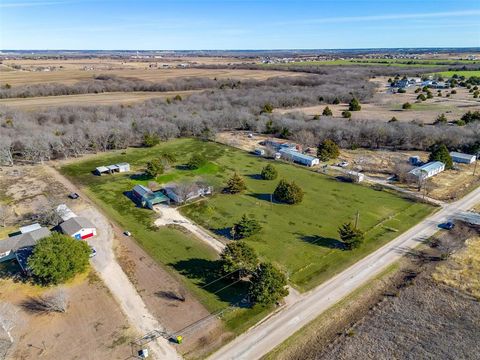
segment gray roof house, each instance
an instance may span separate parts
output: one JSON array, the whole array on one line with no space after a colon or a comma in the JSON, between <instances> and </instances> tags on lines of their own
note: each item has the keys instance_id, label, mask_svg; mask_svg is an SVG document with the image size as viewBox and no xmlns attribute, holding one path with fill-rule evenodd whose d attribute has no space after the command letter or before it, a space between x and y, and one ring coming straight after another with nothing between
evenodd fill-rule
<instances>
[{"instance_id":1,"label":"gray roof house","mask_svg":"<svg viewBox=\"0 0 480 360\"><path fill-rule=\"evenodd\" d=\"M96 229L94 224L89 220L83 217L73 217L62 223L59 226L62 232L70 236L74 237L78 239L84 239L96 235Z\"/></svg>"},{"instance_id":2,"label":"gray roof house","mask_svg":"<svg viewBox=\"0 0 480 360\"><path fill-rule=\"evenodd\" d=\"M38 240L39 240L50 235L50 229L41 227L42 228L31 231L27 233L15 235L4 240L0 240L0 262L12 259L14 258L15 252L22 248L34 246Z\"/></svg>"},{"instance_id":3,"label":"gray roof house","mask_svg":"<svg viewBox=\"0 0 480 360\"><path fill-rule=\"evenodd\" d=\"M476 161L476 157L477 156L468 154L456 152L450 152L450 156L451 156L453 162L460 163L470 164Z\"/></svg>"},{"instance_id":4,"label":"gray roof house","mask_svg":"<svg viewBox=\"0 0 480 360\"><path fill-rule=\"evenodd\" d=\"M445 166L444 162L434 161L415 168L410 171L409 174L419 179L423 178L424 179L431 177L445 170Z\"/></svg>"}]
</instances>

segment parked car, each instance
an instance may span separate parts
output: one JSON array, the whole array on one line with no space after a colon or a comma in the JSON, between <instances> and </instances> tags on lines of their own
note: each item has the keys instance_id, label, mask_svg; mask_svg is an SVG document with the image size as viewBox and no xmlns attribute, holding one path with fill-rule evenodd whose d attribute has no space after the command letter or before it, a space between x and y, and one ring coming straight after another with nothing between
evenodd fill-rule
<instances>
[{"instance_id":1,"label":"parked car","mask_svg":"<svg viewBox=\"0 0 480 360\"><path fill-rule=\"evenodd\" d=\"M343 168L348 166L350 164L346 161L343 161L339 163L336 165Z\"/></svg>"},{"instance_id":2,"label":"parked car","mask_svg":"<svg viewBox=\"0 0 480 360\"><path fill-rule=\"evenodd\" d=\"M446 230L452 230L455 226L456 225L452 222L450 221L445 223L439 224L439 227Z\"/></svg>"},{"instance_id":3,"label":"parked car","mask_svg":"<svg viewBox=\"0 0 480 360\"><path fill-rule=\"evenodd\" d=\"M94 257L97 253L96 249L94 247L90 246L91 252L89 256L90 258Z\"/></svg>"},{"instance_id":4,"label":"parked car","mask_svg":"<svg viewBox=\"0 0 480 360\"><path fill-rule=\"evenodd\" d=\"M68 196L69 198L74 199L78 199L80 196L76 193L70 193Z\"/></svg>"},{"instance_id":5,"label":"parked car","mask_svg":"<svg viewBox=\"0 0 480 360\"><path fill-rule=\"evenodd\" d=\"M125 231L122 233L126 236L131 236L131 232L127 231Z\"/></svg>"}]
</instances>

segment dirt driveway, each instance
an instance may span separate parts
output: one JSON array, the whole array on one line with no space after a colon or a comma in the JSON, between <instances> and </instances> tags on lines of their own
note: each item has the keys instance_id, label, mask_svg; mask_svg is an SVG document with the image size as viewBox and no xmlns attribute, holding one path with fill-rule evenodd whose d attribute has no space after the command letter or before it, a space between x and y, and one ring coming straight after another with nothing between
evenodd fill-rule
<instances>
[{"instance_id":1,"label":"dirt driveway","mask_svg":"<svg viewBox=\"0 0 480 360\"><path fill-rule=\"evenodd\" d=\"M97 236L88 242L97 249L97 254L92 260L92 264L99 274L103 281L119 304L131 323L141 335L156 330L165 330L151 314L140 296L117 261L112 248L113 242L113 231L107 219L97 210L92 206L88 206L77 215L88 217L97 228ZM150 342L149 346L157 359L180 359L180 357L172 346L164 338L160 337L155 341ZM70 190L80 192L74 185L58 173L55 169L48 167L50 173Z\"/></svg>"}]
</instances>

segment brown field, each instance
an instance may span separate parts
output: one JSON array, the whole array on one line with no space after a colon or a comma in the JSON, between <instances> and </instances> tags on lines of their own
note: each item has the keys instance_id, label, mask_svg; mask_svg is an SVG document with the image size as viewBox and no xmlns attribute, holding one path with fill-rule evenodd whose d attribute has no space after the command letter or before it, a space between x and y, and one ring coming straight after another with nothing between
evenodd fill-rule
<instances>
[{"instance_id":1,"label":"brown field","mask_svg":"<svg viewBox=\"0 0 480 360\"><path fill-rule=\"evenodd\" d=\"M66 313L43 314L33 313L23 305L31 297L35 297L49 291L49 289L22 283L17 283L11 279L0 279L0 300L14 305L19 311L17 318L17 325L14 330L14 337L17 341L8 353L7 359L20 359L55 358L61 354L63 359L125 359L132 355L132 350L129 343L136 335L129 325L116 302L101 281L92 273L87 277L82 274L64 287L69 299L69 306Z\"/></svg>"},{"instance_id":2,"label":"brown field","mask_svg":"<svg viewBox=\"0 0 480 360\"><path fill-rule=\"evenodd\" d=\"M73 84L79 81L91 79L96 75L103 74L109 74L124 77L130 77L155 82L159 82L180 77L198 77L246 79L254 79L263 80L271 77L284 76L302 76L299 73L268 70L245 70L223 69L196 69L192 68L178 69L156 69L134 68L115 68L111 70L107 68L102 68L98 70L87 71L79 69L62 69L48 72L38 71L6 71L0 72L0 81L2 84L7 83L13 86L43 83L56 82L66 84Z\"/></svg>"},{"instance_id":3,"label":"brown field","mask_svg":"<svg viewBox=\"0 0 480 360\"><path fill-rule=\"evenodd\" d=\"M362 103L362 111L352 112L352 119L359 120L369 120L388 121L395 117L398 121L407 122L415 121L428 124L433 123L440 114L444 113L449 121L456 120L468 111L480 110L480 99L474 99L472 95L467 89L461 88L456 88L457 94L453 94L448 97L444 96L451 90L442 90L443 97L437 97L437 90L432 89L433 98L420 103L416 103L418 94L414 93L415 89L414 87L407 89L407 92L403 94L399 93L395 94L389 93L386 88L387 78L378 78L373 80L380 85L377 92L371 100L367 103ZM294 111L298 111L303 112L309 116L320 115L327 105L318 105L314 106L273 110L279 113L286 113ZM334 117L341 117L341 112L348 109L348 104L343 104L335 105L329 104L328 106L332 111ZM401 107L404 102L409 102L414 106L409 110L402 110Z\"/></svg>"},{"instance_id":4,"label":"brown field","mask_svg":"<svg viewBox=\"0 0 480 360\"><path fill-rule=\"evenodd\" d=\"M162 98L173 97L177 95L184 97L198 91L161 92L117 92L93 94L66 95L42 97L22 98L0 99L0 105L22 110L35 110L49 107L68 106L80 106L103 105L131 104L155 98Z\"/></svg>"},{"instance_id":5,"label":"brown field","mask_svg":"<svg viewBox=\"0 0 480 360\"><path fill-rule=\"evenodd\" d=\"M456 290L457 281L446 285L433 279L432 275L444 268L449 270L440 273L448 279L471 275L474 271L469 260L478 255L478 239L479 229L458 223L454 231L438 233L430 247L425 245L413 252L332 307L265 357L264 360L365 359L416 359L437 358L466 359L479 352L480 348L475 335L479 330L480 309L479 302L470 296L470 288L460 286ZM478 290L478 269L473 278L469 278L469 285L473 284ZM457 253L442 262L443 255L452 252ZM477 254L469 254L468 250L473 249L472 245L476 246ZM463 269L469 269L467 273L463 273Z\"/></svg>"}]
</instances>

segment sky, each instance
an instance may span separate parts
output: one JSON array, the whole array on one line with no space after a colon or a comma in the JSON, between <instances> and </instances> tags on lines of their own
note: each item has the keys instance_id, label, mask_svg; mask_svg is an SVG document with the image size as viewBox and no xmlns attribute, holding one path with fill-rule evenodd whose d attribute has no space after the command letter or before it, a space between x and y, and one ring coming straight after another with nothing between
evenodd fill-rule
<instances>
[{"instance_id":1,"label":"sky","mask_svg":"<svg viewBox=\"0 0 480 360\"><path fill-rule=\"evenodd\" d=\"M258 0L228 0L218 1L182 0L0 0L0 49L29 50L87 49L96 50L196 50L207 49L218 50L241 49L320 49L426 47L480 47L480 0L310 0L306 1Z\"/></svg>"}]
</instances>

